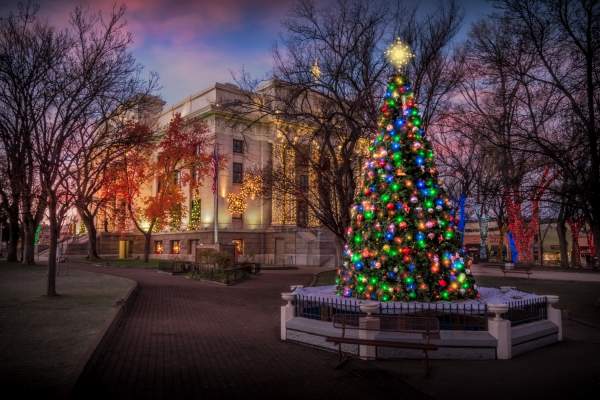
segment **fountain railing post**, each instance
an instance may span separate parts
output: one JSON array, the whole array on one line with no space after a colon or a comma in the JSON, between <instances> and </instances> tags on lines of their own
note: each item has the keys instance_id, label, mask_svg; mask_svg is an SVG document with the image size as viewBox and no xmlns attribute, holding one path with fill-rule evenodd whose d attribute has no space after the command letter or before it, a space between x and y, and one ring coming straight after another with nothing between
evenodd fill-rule
<instances>
[{"instance_id":1,"label":"fountain railing post","mask_svg":"<svg viewBox=\"0 0 600 400\"><path fill-rule=\"evenodd\" d=\"M380 327L380 319L374 315L380 308L379 302L373 301L365 301L360 303L360 311L368 315L359 318L359 328L358 335L360 339L371 340L375 339L375 336ZM377 356L377 349L375 346L359 345L359 357L363 360L374 360Z\"/></svg>"},{"instance_id":2,"label":"fountain railing post","mask_svg":"<svg viewBox=\"0 0 600 400\"><path fill-rule=\"evenodd\" d=\"M562 310L555 307L559 301L559 296L555 295L546 295L547 305L547 319L556 325L558 329L558 340L561 341L563 340L563 333L562 314Z\"/></svg>"},{"instance_id":3,"label":"fountain railing post","mask_svg":"<svg viewBox=\"0 0 600 400\"><path fill-rule=\"evenodd\" d=\"M487 304L488 311L494 314L494 317L488 319L488 332L497 339L497 344L496 353L497 359L511 359L512 355L512 340L511 321L502 318L502 314L508 312L508 304Z\"/></svg>"},{"instance_id":4,"label":"fountain railing post","mask_svg":"<svg viewBox=\"0 0 600 400\"><path fill-rule=\"evenodd\" d=\"M287 338L287 322L295 317L295 308L293 303L296 297L296 294L292 292L285 292L281 294L281 298L288 303L285 305L281 306L280 321L280 336L282 341L285 341Z\"/></svg>"}]
</instances>

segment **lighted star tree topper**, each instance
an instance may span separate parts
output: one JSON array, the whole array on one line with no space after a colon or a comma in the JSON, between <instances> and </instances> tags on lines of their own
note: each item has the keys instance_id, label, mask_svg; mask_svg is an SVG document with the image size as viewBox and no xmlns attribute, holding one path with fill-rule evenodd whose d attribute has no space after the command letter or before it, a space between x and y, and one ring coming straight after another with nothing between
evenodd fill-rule
<instances>
[{"instance_id":1,"label":"lighted star tree topper","mask_svg":"<svg viewBox=\"0 0 600 400\"><path fill-rule=\"evenodd\" d=\"M370 156L363 166L363 174L351 213L351 225L348 229L343 264L336 279L338 295L383 301L439 301L477 298L479 294L470 271L471 260L463 257L457 235L451 204L444 190L439 183L432 147L426 136L410 83L401 72L413 56L409 47L398 39L385 53L389 61L397 70L389 79L376 132L369 147Z\"/></svg>"}]
</instances>

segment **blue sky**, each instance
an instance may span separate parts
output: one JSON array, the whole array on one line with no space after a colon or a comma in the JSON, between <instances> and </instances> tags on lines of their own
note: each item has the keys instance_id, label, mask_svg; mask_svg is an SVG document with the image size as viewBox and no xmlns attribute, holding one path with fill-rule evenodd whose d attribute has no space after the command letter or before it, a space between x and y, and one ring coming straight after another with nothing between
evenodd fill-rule
<instances>
[{"instance_id":1,"label":"blue sky","mask_svg":"<svg viewBox=\"0 0 600 400\"><path fill-rule=\"evenodd\" d=\"M267 75L272 65L272 49L280 31L280 21L286 14L294 0L129 0L125 0L128 26L134 37L133 53L146 70L158 72L162 88L159 93L169 105L216 82L232 81L231 73L238 73L243 68L257 78ZM111 10L114 0L40 0L40 14L53 24L59 26L66 23L70 11L75 5L82 4L105 12ZM465 20L459 39L463 38L472 23L492 10L492 6L485 0L464 0L459 2L465 11ZM438 0L419 0L418 4L424 12L434 7ZM9 1L0 4L0 13L5 14L8 10L16 8L17 0ZM418 0L408 0L413 4Z\"/></svg>"}]
</instances>

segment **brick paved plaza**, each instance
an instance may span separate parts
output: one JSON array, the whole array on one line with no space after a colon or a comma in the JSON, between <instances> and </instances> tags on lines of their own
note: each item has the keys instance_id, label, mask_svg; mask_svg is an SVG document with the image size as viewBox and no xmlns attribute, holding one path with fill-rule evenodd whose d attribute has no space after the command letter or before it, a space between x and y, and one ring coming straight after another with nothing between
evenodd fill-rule
<instances>
[{"instance_id":1,"label":"brick paved plaza","mask_svg":"<svg viewBox=\"0 0 600 400\"><path fill-rule=\"evenodd\" d=\"M598 330L566 323L567 338L565 342L507 361L434 361L432 378L425 380L422 375L422 363L416 360L369 363L354 361L341 370L335 370L336 354L279 341L279 318L280 292L288 290L288 285L306 283L311 274L298 271L269 271L238 285L229 287L194 281L146 270L101 268L102 272L135 279L139 282L139 291L128 314L96 352L80 379L75 391L76 398L199 398L206 399L237 398L350 398L373 399L392 394L405 399L428 398L427 393L437 398L457 398L468 389L477 392L477 397L494 398L520 398L531 390L539 395L546 392L557 396L564 392L575 398L599 386L596 373L600 366L597 356L600 345ZM83 267L88 270L99 271L98 267Z\"/></svg>"},{"instance_id":2,"label":"brick paved plaza","mask_svg":"<svg viewBox=\"0 0 600 400\"><path fill-rule=\"evenodd\" d=\"M289 283L306 283L310 278L310 274L293 271L267 272L239 285L228 287L188 280L180 276L172 276L144 270L120 270L103 268L103 272L107 272L138 280L140 288L129 314L116 331L97 351L80 380L75 393L77 398L199 398L206 399L237 398L348 398L361 397L365 399L390 393L390 384L407 398L425 398L421 394L390 372L380 373L374 365L357 365L340 371L333 368L338 361L335 354L281 342L279 338L279 319L280 293L289 289ZM97 271L93 266L85 269Z\"/></svg>"}]
</instances>

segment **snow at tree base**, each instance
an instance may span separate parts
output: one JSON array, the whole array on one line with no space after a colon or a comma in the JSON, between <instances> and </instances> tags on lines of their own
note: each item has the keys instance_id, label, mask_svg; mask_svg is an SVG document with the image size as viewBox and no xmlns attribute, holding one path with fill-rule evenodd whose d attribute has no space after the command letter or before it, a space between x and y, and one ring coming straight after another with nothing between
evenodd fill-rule
<instances>
[{"instance_id":1,"label":"snow at tree base","mask_svg":"<svg viewBox=\"0 0 600 400\"><path fill-rule=\"evenodd\" d=\"M426 138L410 84L402 74L395 74L389 79L379 122L379 129L369 148L370 156L363 167L363 175L351 214L351 226L348 228L343 267L339 269L336 282L338 295L383 301L440 301L478 298L477 286L470 272L471 260L462 256L459 240L453 218L452 206L444 190L439 184L432 146Z\"/></svg>"}]
</instances>

